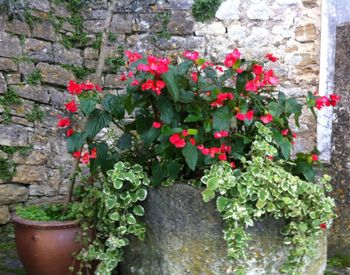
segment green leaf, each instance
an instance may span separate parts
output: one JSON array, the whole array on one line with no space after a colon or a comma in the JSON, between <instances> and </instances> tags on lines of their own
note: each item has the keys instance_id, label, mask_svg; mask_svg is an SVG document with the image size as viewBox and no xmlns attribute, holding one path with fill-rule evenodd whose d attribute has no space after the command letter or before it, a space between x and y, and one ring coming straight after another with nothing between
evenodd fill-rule
<instances>
[{"instance_id":1,"label":"green leaf","mask_svg":"<svg viewBox=\"0 0 350 275\"><path fill-rule=\"evenodd\" d=\"M231 118L232 118L232 114L229 111L229 109L226 105L225 107L217 109L213 114L213 128L218 131L225 130L229 130Z\"/></svg>"},{"instance_id":2,"label":"green leaf","mask_svg":"<svg viewBox=\"0 0 350 275\"><path fill-rule=\"evenodd\" d=\"M302 107L296 100L297 99L292 98L288 98L285 103L285 113L290 114L292 114L301 113Z\"/></svg>"},{"instance_id":3,"label":"green leaf","mask_svg":"<svg viewBox=\"0 0 350 275\"><path fill-rule=\"evenodd\" d=\"M130 224L136 224L137 221L136 221L135 217L131 214L129 213L127 216L127 223Z\"/></svg>"},{"instance_id":4,"label":"green leaf","mask_svg":"<svg viewBox=\"0 0 350 275\"><path fill-rule=\"evenodd\" d=\"M86 134L87 132L88 137L93 138L104 128L108 126L111 121L111 117L106 113L96 109L90 114L85 128Z\"/></svg>"},{"instance_id":5,"label":"green leaf","mask_svg":"<svg viewBox=\"0 0 350 275\"><path fill-rule=\"evenodd\" d=\"M120 217L119 213L117 212L115 212L111 214L110 213L109 218L114 221L118 221Z\"/></svg>"},{"instance_id":6,"label":"green leaf","mask_svg":"<svg viewBox=\"0 0 350 275\"><path fill-rule=\"evenodd\" d=\"M258 209L262 209L266 204L266 201L258 200L256 204L256 206Z\"/></svg>"},{"instance_id":7,"label":"green leaf","mask_svg":"<svg viewBox=\"0 0 350 275\"><path fill-rule=\"evenodd\" d=\"M133 209L133 213L138 216L143 216L145 212L143 207L139 205L135 206Z\"/></svg>"},{"instance_id":8,"label":"green leaf","mask_svg":"<svg viewBox=\"0 0 350 275\"><path fill-rule=\"evenodd\" d=\"M119 138L118 142L117 147L122 150L128 149L131 148L132 144L132 138L130 134L126 133L125 133Z\"/></svg>"},{"instance_id":9,"label":"green leaf","mask_svg":"<svg viewBox=\"0 0 350 275\"><path fill-rule=\"evenodd\" d=\"M210 177L207 182L207 188L213 190L214 190L218 187L219 183L219 178L215 177Z\"/></svg>"},{"instance_id":10,"label":"green leaf","mask_svg":"<svg viewBox=\"0 0 350 275\"><path fill-rule=\"evenodd\" d=\"M217 202L216 201L217 208L219 212L223 212L230 201L230 199L223 197L218 197Z\"/></svg>"},{"instance_id":11,"label":"green leaf","mask_svg":"<svg viewBox=\"0 0 350 275\"><path fill-rule=\"evenodd\" d=\"M124 104L124 96L120 96L109 94L106 94L102 103L103 108L113 116L117 118L117 119L121 119L123 118L125 113Z\"/></svg>"},{"instance_id":12,"label":"green leaf","mask_svg":"<svg viewBox=\"0 0 350 275\"><path fill-rule=\"evenodd\" d=\"M278 117L282 114L283 110L281 105L276 102L270 102L268 105L268 109L270 114L274 117Z\"/></svg>"},{"instance_id":13,"label":"green leaf","mask_svg":"<svg viewBox=\"0 0 350 275\"><path fill-rule=\"evenodd\" d=\"M185 158L186 162L190 169L194 171L197 163L198 157L198 152L196 147L190 143L186 143L188 144L182 149L182 153Z\"/></svg>"},{"instance_id":14,"label":"green leaf","mask_svg":"<svg viewBox=\"0 0 350 275\"><path fill-rule=\"evenodd\" d=\"M114 188L118 190L122 188L123 186L123 181L122 181L118 179L113 180L113 179L112 177L113 183Z\"/></svg>"},{"instance_id":15,"label":"green leaf","mask_svg":"<svg viewBox=\"0 0 350 275\"><path fill-rule=\"evenodd\" d=\"M198 113L196 114L190 114L185 118L184 122L195 122L199 121L203 119L203 117L202 113Z\"/></svg>"},{"instance_id":16,"label":"green leaf","mask_svg":"<svg viewBox=\"0 0 350 275\"><path fill-rule=\"evenodd\" d=\"M83 132L81 132L83 133L77 132L67 138L67 149L68 153L72 153L76 151L79 151L82 146L86 143L87 133Z\"/></svg>"},{"instance_id":17,"label":"green leaf","mask_svg":"<svg viewBox=\"0 0 350 275\"><path fill-rule=\"evenodd\" d=\"M142 139L146 145L150 145L159 135L160 133L160 129L157 129L153 127L150 127L147 131L140 135Z\"/></svg>"},{"instance_id":18,"label":"green leaf","mask_svg":"<svg viewBox=\"0 0 350 275\"><path fill-rule=\"evenodd\" d=\"M177 76L176 67L175 67L171 65L169 67L169 71L166 73L162 75L162 79L166 82L166 86L168 91L175 102L177 102L179 99L179 95L180 93L177 84Z\"/></svg>"},{"instance_id":19,"label":"green leaf","mask_svg":"<svg viewBox=\"0 0 350 275\"><path fill-rule=\"evenodd\" d=\"M136 193L137 195L139 200L142 201L144 201L146 199L147 195L147 190L143 188L139 189L136 191Z\"/></svg>"},{"instance_id":20,"label":"green leaf","mask_svg":"<svg viewBox=\"0 0 350 275\"><path fill-rule=\"evenodd\" d=\"M167 98L163 97L161 97L159 101L160 114L160 118L164 123L169 124L173 121L174 113L173 105Z\"/></svg>"},{"instance_id":21,"label":"green leaf","mask_svg":"<svg viewBox=\"0 0 350 275\"><path fill-rule=\"evenodd\" d=\"M280 148L283 155L285 159L289 159L292 147L292 146L288 139L284 137L283 136L279 131L273 131L273 138L276 142L277 144Z\"/></svg>"},{"instance_id":22,"label":"green leaf","mask_svg":"<svg viewBox=\"0 0 350 275\"><path fill-rule=\"evenodd\" d=\"M289 205L293 203L293 200L291 198L287 197L283 197L282 199L285 204Z\"/></svg>"},{"instance_id":23,"label":"green leaf","mask_svg":"<svg viewBox=\"0 0 350 275\"><path fill-rule=\"evenodd\" d=\"M185 91L181 90L180 93L179 99L178 101L182 103L189 103L193 102L194 98L194 96L195 96L193 92Z\"/></svg>"},{"instance_id":24,"label":"green leaf","mask_svg":"<svg viewBox=\"0 0 350 275\"><path fill-rule=\"evenodd\" d=\"M183 61L180 65L179 63L178 69L178 73L181 75L186 75L191 67L192 67L194 63L192 62L194 61L187 60Z\"/></svg>"},{"instance_id":25,"label":"green leaf","mask_svg":"<svg viewBox=\"0 0 350 275\"><path fill-rule=\"evenodd\" d=\"M269 193L267 191L263 190L259 190L258 193L258 197L260 201L266 201L269 196Z\"/></svg>"},{"instance_id":26,"label":"green leaf","mask_svg":"<svg viewBox=\"0 0 350 275\"><path fill-rule=\"evenodd\" d=\"M301 223L298 225L301 232L306 232L308 228L307 224L303 223Z\"/></svg>"},{"instance_id":27,"label":"green leaf","mask_svg":"<svg viewBox=\"0 0 350 275\"><path fill-rule=\"evenodd\" d=\"M189 128L188 130L188 134L190 135L194 135L194 136L198 134L198 130L196 129Z\"/></svg>"},{"instance_id":28,"label":"green leaf","mask_svg":"<svg viewBox=\"0 0 350 275\"><path fill-rule=\"evenodd\" d=\"M205 189L202 193L202 197L204 202L209 202L211 200L215 198L215 192L213 190L209 189Z\"/></svg>"},{"instance_id":29,"label":"green leaf","mask_svg":"<svg viewBox=\"0 0 350 275\"><path fill-rule=\"evenodd\" d=\"M96 102L93 98L89 97L81 97L80 99L79 97L80 108L84 115L88 115L94 110L96 106Z\"/></svg>"}]
</instances>

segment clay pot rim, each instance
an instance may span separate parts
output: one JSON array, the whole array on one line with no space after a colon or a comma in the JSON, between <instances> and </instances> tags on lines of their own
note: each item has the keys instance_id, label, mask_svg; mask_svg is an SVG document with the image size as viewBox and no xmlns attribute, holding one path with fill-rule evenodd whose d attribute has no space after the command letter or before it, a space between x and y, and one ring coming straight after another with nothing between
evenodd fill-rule
<instances>
[{"instance_id":1,"label":"clay pot rim","mask_svg":"<svg viewBox=\"0 0 350 275\"><path fill-rule=\"evenodd\" d=\"M11 213L11 218L15 225L18 226L34 228L41 229L49 229L47 230L54 229L62 229L79 227L79 225L78 221L74 220L64 221L37 221L25 219L18 216L14 213Z\"/></svg>"}]
</instances>

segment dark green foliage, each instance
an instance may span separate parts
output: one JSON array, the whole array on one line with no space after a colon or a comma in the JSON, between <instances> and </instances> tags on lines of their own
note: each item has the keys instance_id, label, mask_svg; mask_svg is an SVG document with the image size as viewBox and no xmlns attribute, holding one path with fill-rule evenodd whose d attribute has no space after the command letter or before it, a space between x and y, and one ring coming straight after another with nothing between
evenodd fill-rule
<instances>
[{"instance_id":1,"label":"dark green foliage","mask_svg":"<svg viewBox=\"0 0 350 275\"><path fill-rule=\"evenodd\" d=\"M161 21L161 31L157 32L156 34L158 38L163 38L168 39L172 36L171 35L168 30L168 24L170 20L171 12L169 11L164 11L166 12L157 13L156 17L158 21Z\"/></svg>"},{"instance_id":2,"label":"dark green foliage","mask_svg":"<svg viewBox=\"0 0 350 275\"><path fill-rule=\"evenodd\" d=\"M36 69L28 76L27 83L31 85L39 85L42 79L41 71L38 69Z\"/></svg>"},{"instance_id":3,"label":"dark green foliage","mask_svg":"<svg viewBox=\"0 0 350 275\"><path fill-rule=\"evenodd\" d=\"M41 122L44 116L44 113L39 106L40 105L34 104L30 112L26 114L26 119L29 121L33 122L37 121Z\"/></svg>"},{"instance_id":4,"label":"dark green foliage","mask_svg":"<svg viewBox=\"0 0 350 275\"><path fill-rule=\"evenodd\" d=\"M215 17L215 14L220 5L222 1L223 0L195 0L195 1L192 7L192 13L195 19L200 22L204 22L209 21Z\"/></svg>"},{"instance_id":5,"label":"dark green foliage","mask_svg":"<svg viewBox=\"0 0 350 275\"><path fill-rule=\"evenodd\" d=\"M16 209L16 215L22 218L30 220L39 221L62 221L75 220L76 217L75 210L77 206L73 203L68 205L67 211L63 211L64 208L63 205L56 204L50 205L34 205L24 207L19 205Z\"/></svg>"},{"instance_id":6,"label":"dark green foliage","mask_svg":"<svg viewBox=\"0 0 350 275\"><path fill-rule=\"evenodd\" d=\"M77 65L73 65L63 64L61 66L66 69L72 71L78 79L83 79L88 75L94 72L94 70L93 69L89 69L85 67Z\"/></svg>"},{"instance_id":7,"label":"dark green foliage","mask_svg":"<svg viewBox=\"0 0 350 275\"><path fill-rule=\"evenodd\" d=\"M124 47L121 45L119 45L117 50L118 52L116 56L117 57L112 57L106 58L105 64L109 66L109 70L113 73L117 73L118 72L120 67L125 65L124 56Z\"/></svg>"},{"instance_id":8,"label":"dark green foliage","mask_svg":"<svg viewBox=\"0 0 350 275\"><path fill-rule=\"evenodd\" d=\"M92 45L92 48L99 50L100 50L101 45L102 41L102 33L98 33L96 36L95 40Z\"/></svg>"},{"instance_id":9,"label":"dark green foliage","mask_svg":"<svg viewBox=\"0 0 350 275\"><path fill-rule=\"evenodd\" d=\"M22 103L22 101L21 99L13 87L9 87L7 91L4 95L0 97L0 105L2 106L4 111L3 112L2 116L3 122L4 124L8 124L11 123L10 110L10 106L13 105L18 105Z\"/></svg>"},{"instance_id":10,"label":"dark green foliage","mask_svg":"<svg viewBox=\"0 0 350 275\"><path fill-rule=\"evenodd\" d=\"M32 14L29 10L25 10L24 13L25 20L27 24L28 24L31 29L33 28L36 23L38 23L42 22L42 18L32 15Z\"/></svg>"},{"instance_id":11,"label":"dark green foliage","mask_svg":"<svg viewBox=\"0 0 350 275\"><path fill-rule=\"evenodd\" d=\"M114 33L109 32L108 35L108 41L111 42L115 42L117 39L117 35Z\"/></svg>"},{"instance_id":12,"label":"dark green foliage","mask_svg":"<svg viewBox=\"0 0 350 275\"><path fill-rule=\"evenodd\" d=\"M0 179L6 182L7 181L11 180L12 177L14 173L14 164L13 162L6 159L4 159L0 157Z\"/></svg>"}]
</instances>

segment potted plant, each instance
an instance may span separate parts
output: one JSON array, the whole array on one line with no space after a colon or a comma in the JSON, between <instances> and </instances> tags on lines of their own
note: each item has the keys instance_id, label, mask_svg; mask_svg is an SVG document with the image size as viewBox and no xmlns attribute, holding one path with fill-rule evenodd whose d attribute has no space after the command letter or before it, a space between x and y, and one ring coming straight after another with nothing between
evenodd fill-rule
<instances>
[{"instance_id":1,"label":"potted plant","mask_svg":"<svg viewBox=\"0 0 350 275\"><path fill-rule=\"evenodd\" d=\"M144 208L138 203L146 198L147 193L146 186L170 185L179 180L195 185L206 184L205 171L210 168L215 170L220 162L227 168L243 172L252 157L256 137L262 129L267 129L271 138L267 141L274 150L273 158L284 171L289 171L301 180L314 181L314 174L312 166L318 162L316 150L310 154L299 154L296 160L290 160L292 145L296 136L289 126L288 119L294 117L297 126L303 105L293 98L288 98L282 93L276 93L274 88L279 82L273 70L266 67L267 62L275 62L277 58L267 53L265 62L241 59L241 53L236 49L227 55L222 65L216 65L200 57L197 52L185 52L178 63L172 63L169 59L142 55L136 52L125 52L128 59L126 70L120 75L120 81L126 82L125 89L112 93L104 93L101 87L90 82L78 83L71 80L67 88L72 98L66 105L68 116L59 118L58 127L64 129L67 140L67 149L77 161L77 171L74 175L71 187L67 201L80 201L75 212L83 231L82 246L76 260L87 263L98 259L97 274L107 274L121 261L123 248L128 244L128 235L135 235L142 239L146 228L139 219L144 213ZM313 107L335 106L339 98L335 95L323 97L308 93L305 104L314 112ZM203 194L205 200L213 199L217 191L216 187L206 189ZM332 215L328 215L321 224L329 224ZM80 175L80 184L74 184L75 175ZM92 228L94 232L94 239L89 235ZM224 212L226 207L220 206L219 211ZM84 165L90 169L87 176ZM226 237L229 245L231 240Z\"/></svg>"}]
</instances>

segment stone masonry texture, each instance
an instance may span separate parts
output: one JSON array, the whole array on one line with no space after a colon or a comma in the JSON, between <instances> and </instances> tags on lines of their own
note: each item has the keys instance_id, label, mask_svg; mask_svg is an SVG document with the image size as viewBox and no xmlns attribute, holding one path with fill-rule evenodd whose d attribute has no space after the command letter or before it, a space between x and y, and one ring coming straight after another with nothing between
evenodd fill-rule
<instances>
[{"instance_id":1,"label":"stone masonry texture","mask_svg":"<svg viewBox=\"0 0 350 275\"><path fill-rule=\"evenodd\" d=\"M62 114L62 107L67 98L65 87L70 78L79 80L72 70L72 66L89 69L84 77L88 78L96 66L99 52L98 45L99 34L104 23L108 5L108 0L87 1L85 6L79 11L82 21L80 32L85 31L85 44L80 41L67 44L67 36L72 37L76 27L71 19L71 12L64 5L46 0L25 0L21 1L0 1L0 96L14 89L23 101L17 105L9 106L11 123L5 123L4 116L5 108L0 104L0 114L3 114L0 123L0 157L14 163L15 173L11 180L0 180L1 192L11 192L11 196L0 196L1 213L0 224L8 221L8 209L13 209L17 204L61 200L67 191L67 178L72 168L72 158L65 151L65 142L64 133L56 129L57 115ZM295 0L224 0L218 10L214 19L207 23L196 22L191 13L193 1L177 0L161 1L154 0L134 1L128 0L119 2L114 12L110 30L113 35L108 44L108 56L112 57L118 55L118 46L122 46L126 49L169 56L178 56L185 50L196 50L206 57L216 62L222 61L226 53L237 47L247 58L254 57L263 58L267 52L279 57L278 62L271 65L279 76L281 84L280 89L287 94L302 100L308 91L315 91L318 84L320 29L320 0L299 1ZM295 151L309 151L315 147L315 121L306 110L301 118L300 128L295 130L298 134L295 147ZM122 88L115 71L105 65L102 81L102 85L111 89ZM33 121L27 116L34 108L40 108L44 115L42 119ZM31 80L38 71L41 76L35 86ZM16 148L17 152L9 154L8 148Z\"/></svg>"}]
</instances>

